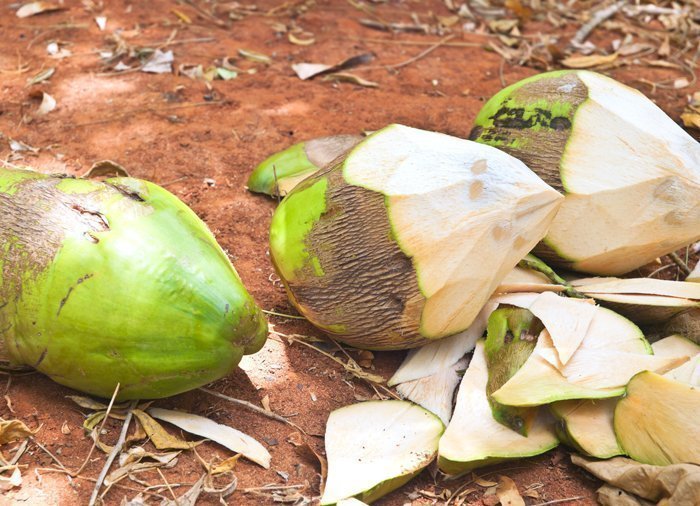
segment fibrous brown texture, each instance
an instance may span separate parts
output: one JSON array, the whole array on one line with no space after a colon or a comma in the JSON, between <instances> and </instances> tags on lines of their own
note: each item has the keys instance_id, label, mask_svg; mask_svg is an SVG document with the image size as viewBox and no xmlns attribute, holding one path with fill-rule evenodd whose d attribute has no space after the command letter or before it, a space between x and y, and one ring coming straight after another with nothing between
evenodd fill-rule
<instances>
[{"instance_id":1,"label":"fibrous brown texture","mask_svg":"<svg viewBox=\"0 0 700 506\"><path fill-rule=\"evenodd\" d=\"M393 239L383 195L360 187L342 183L342 164L317 175L330 179L326 196L326 210L309 234L306 243L311 254L317 257L325 270L321 278L308 271L303 276L303 283L288 281L295 300L317 324L332 334L334 326L342 326L344 338L355 346L381 350L396 348L398 342L404 349L430 341L419 334L420 317L425 301L419 290L414 269L410 260ZM316 175L307 182L313 185Z\"/></svg>"}]
</instances>

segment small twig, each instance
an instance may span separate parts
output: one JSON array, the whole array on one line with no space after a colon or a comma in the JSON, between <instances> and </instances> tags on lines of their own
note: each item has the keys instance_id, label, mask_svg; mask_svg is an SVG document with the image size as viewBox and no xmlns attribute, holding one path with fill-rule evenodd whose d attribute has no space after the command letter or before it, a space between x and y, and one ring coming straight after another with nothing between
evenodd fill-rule
<instances>
[{"instance_id":1,"label":"small twig","mask_svg":"<svg viewBox=\"0 0 700 506\"><path fill-rule=\"evenodd\" d=\"M199 390L214 396L245 407L250 410L274 420L287 424L302 432L303 434L308 435L305 430L300 427L296 424L279 415L275 414L247 401L228 396L210 389L200 387Z\"/></svg>"},{"instance_id":2,"label":"small twig","mask_svg":"<svg viewBox=\"0 0 700 506\"><path fill-rule=\"evenodd\" d=\"M616 13L627 3L627 0L621 0L616 3L595 12L589 21L583 25L579 29L571 40L569 45L576 46L581 45L597 26L614 15Z\"/></svg>"},{"instance_id":3,"label":"small twig","mask_svg":"<svg viewBox=\"0 0 700 506\"><path fill-rule=\"evenodd\" d=\"M178 109L190 108L215 105L219 105L227 103L226 99L225 100L198 102L173 105L165 107L152 107L132 109L114 116L100 120L77 124L73 127L81 127L112 122L140 113L149 112L155 113Z\"/></svg>"},{"instance_id":4,"label":"small twig","mask_svg":"<svg viewBox=\"0 0 700 506\"><path fill-rule=\"evenodd\" d=\"M70 473L65 467L59 459L45 447L40 443L33 437L30 437L30 438L34 444L35 444L42 450L50 456L55 463L59 466L61 471L65 472L70 475Z\"/></svg>"},{"instance_id":5,"label":"small twig","mask_svg":"<svg viewBox=\"0 0 700 506\"><path fill-rule=\"evenodd\" d=\"M165 484L171 495L177 504L178 500L177 497L174 492L171 486L159 467L156 467L157 472L158 472Z\"/></svg>"},{"instance_id":6,"label":"small twig","mask_svg":"<svg viewBox=\"0 0 700 506\"><path fill-rule=\"evenodd\" d=\"M290 315L269 310L267 310L263 309L262 312L266 314L271 315L287 318L291 319L306 320L306 318L302 316L294 315Z\"/></svg>"},{"instance_id":7,"label":"small twig","mask_svg":"<svg viewBox=\"0 0 700 506\"><path fill-rule=\"evenodd\" d=\"M121 450L126 438L130 423L133 416L133 410L137 405L139 401L132 401L127 412L118 440L108 456L103 468L98 477L89 501L89 506L95 506L101 486L113 462Z\"/></svg>"},{"instance_id":8,"label":"small twig","mask_svg":"<svg viewBox=\"0 0 700 506\"><path fill-rule=\"evenodd\" d=\"M672 252L668 254L669 258L674 262L683 273L687 276L691 273L691 271L687 264L674 252Z\"/></svg>"},{"instance_id":9,"label":"small twig","mask_svg":"<svg viewBox=\"0 0 700 506\"><path fill-rule=\"evenodd\" d=\"M564 502L577 501L575 500L585 499L585 496L578 496L574 497L566 498L554 500L541 503L538 503L532 506L544 506L556 504Z\"/></svg>"},{"instance_id":10,"label":"small twig","mask_svg":"<svg viewBox=\"0 0 700 506\"><path fill-rule=\"evenodd\" d=\"M402 68L411 64L423 58L441 46L445 45L448 41L455 37L455 34L451 34L435 43L417 55L405 61L396 64L384 66L387 68L395 70Z\"/></svg>"},{"instance_id":11,"label":"small twig","mask_svg":"<svg viewBox=\"0 0 700 506\"><path fill-rule=\"evenodd\" d=\"M105 415L104 419L102 421L93 441L93 444L86 458L80 468L76 471L70 474L71 477L75 477L81 473L84 469L88 463L98 443L100 435L108 419L115 400L120 388L120 383L117 383L113 394L108 405Z\"/></svg>"}]
</instances>

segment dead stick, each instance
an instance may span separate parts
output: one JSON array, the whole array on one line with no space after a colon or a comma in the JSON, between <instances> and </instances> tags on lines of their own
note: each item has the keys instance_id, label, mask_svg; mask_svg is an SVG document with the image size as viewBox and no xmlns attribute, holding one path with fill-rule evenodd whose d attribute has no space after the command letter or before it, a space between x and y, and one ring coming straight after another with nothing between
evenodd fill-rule
<instances>
[{"instance_id":1,"label":"dead stick","mask_svg":"<svg viewBox=\"0 0 700 506\"><path fill-rule=\"evenodd\" d=\"M98 477L89 501L89 506L95 506L101 486L112 464L119 453L125 441L131 420L133 416L133 410L139 401L132 401L126 416L117 442L108 456L104 466Z\"/></svg>"},{"instance_id":2,"label":"dead stick","mask_svg":"<svg viewBox=\"0 0 700 506\"><path fill-rule=\"evenodd\" d=\"M400 63L393 65L389 65L388 68L397 69L401 68L417 61L426 56L436 49L443 45L454 37L456 35L451 34L429 47L425 50L412 58Z\"/></svg>"},{"instance_id":3,"label":"dead stick","mask_svg":"<svg viewBox=\"0 0 700 506\"><path fill-rule=\"evenodd\" d=\"M134 114L149 112L155 113L173 110L198 107L224 104L228 102L224 100L217 100L219 101L199 102L175 105L167 107L157 108L134 109L106 119L83 123L78 124L73 126L78 127L88 126L116 121Z\"/></svg>"},{"instance_id":4,"label":"dead stick","mask_svg":"<svg viewBox=\"0 0 700 506\"><path fill-rule=\"evenodd\" d=\"M668 255L671 259L686 276L688 276L691 272L690 268L687 265L675 252L672 252L668 254Z\"/></svg>"},{"instance_id":5,"label":"dead stick","mask_svg":"<svg viewBox=\"0 0 700 506\"><path fill-rule=\"evenodd\" d=\"M214 396L228 401L245 407L257 413L277 421L284 423L293 427L305 434L308 434L301 427L281 416L274 413L270 412L247 401L228 396L224 394L200 386L199 390Z\"/></svg>"},{"instance_id":6,"label":"dead stick","mask_svg":"<svg viewBox=\"0 0 700 506\"><path fill-rule=\"evenodd\" d=\"M600 24L611 17L621 9L627 2L627 0L621 0L621 1L599 10L594 13L589 21L586 23L579 29L569 43L573 46L581 45L594 29Z\"/></svg>"}]
</instances>

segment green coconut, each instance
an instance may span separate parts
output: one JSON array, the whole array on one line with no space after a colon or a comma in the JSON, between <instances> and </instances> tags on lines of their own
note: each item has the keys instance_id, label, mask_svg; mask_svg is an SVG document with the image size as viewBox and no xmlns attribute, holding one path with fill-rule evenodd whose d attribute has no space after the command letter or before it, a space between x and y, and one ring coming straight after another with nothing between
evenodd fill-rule
<instances>
[{"instance_id":1,"label":"green coconut","mask_svg":"<svg viewBox=\"0 0 700 506\"><path fill-rule=\"evenodd\" d=\"M661 256L700 239L700 145L651 101L639 92L605 76L589 71L573 70L550 72L534 76L507 87L488 101L477 116L470 139L496 147L522 160L546 182L567 196L545 238L535 250L536 254L549 263L584 272L608 275L627 273Z\"/></svg>"},{"instance_id":2,"label":"green coconut","mask_svg":"<svg viewBox=\"0 0 700 506\"><path fill-rule=\"evenodd\" d=\"M43 175L37 172L0 168L0 335L10 362L31 366L59 383L97 396L110 397L119 383L119 399L156 398L170 396L208 383L231 372L243 355L260 350L267 336L266 320L243 285L237 273L207 227L184 203L158 185L130 178L114 178L101 182Z\"/></svg>"},{"instance_id":3,"label":"green coconut","mask_svg":"<svg viewBox=\"0 0 700 506\"><path fill-rule=\"evenodd\" d=\"M367 138L333 164L297 185L282 202L273 216L270 234L270 255L294 305L311 323L350 345L371 349L406 349L467 330L503 278L544 235L562 197L516 159L493 148L457 138L393 124Z\"/></svg>"},{"instance_id":4,"label":"green coconut","mask_svg":"<svg viewBox=\"0 0 700 506\"><path fill-rule=\"evenodd\" d=\"M285 196L300 182L335 160L362 140L362 136L352 135L336 135L314 139L296 144L280 152L273 154L257 166L248 179L247 186L250 191L275 196Z\"/></svg>"}]
</instances>

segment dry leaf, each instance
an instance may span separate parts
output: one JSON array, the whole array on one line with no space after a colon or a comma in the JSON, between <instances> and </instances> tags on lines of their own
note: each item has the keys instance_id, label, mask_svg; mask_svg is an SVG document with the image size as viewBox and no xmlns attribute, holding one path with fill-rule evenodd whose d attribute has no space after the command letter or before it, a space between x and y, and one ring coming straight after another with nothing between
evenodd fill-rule
<instances>
[{"instance_id":1,"label":"dry leaf","mask_svg":"<svg viewBox=\"0 0 700 506\"><path fill-rule=\"evenodd\" d=\"M525 506L525 503L519 492L515 483L511 478L501 475L499 478L499 483L496 489L496 494L499 499L502 506Z\"/></svg>"},{"instance_id":2,"label":"dry leaf","mask_svg":"<svg viewBox=\"0 0 700 506\"><path fill-rule=\"evenodd\" d=\"M700 129L700 112L696 112L691 110L687 110L681 114L681 119L685 127Z\"/></svg>"},{"instance_id":3,"label":"dry leaf","mask_svg":"<svg viewBox=\"0 0 700 506\"><path fill-rule=\"evenodd\" d=\"M231 427L217 423L207 418L189 413L158 408L150 408L149 413L154 417L172 424L190 433L198 435L214 441L245 457L267 469L270 467L271 455L257 440Z\"/></svg>"},{"instance_id":4,"label":"dry leaf","mask_svg":"<svg viewBox=\"0 0 700 506\"><path fill-rule=\"evenodd\" d=\"M20 18L24 18L47 12L55 11L64 9L65 8L51 2L39 1L23 4L16 12L16 16Z\"/></svg>"},{"instance_id":5,"label":"dry leaf","mask_svg":"<svg viewBox=\"0 0 700 506\"><path fill-rule=\"evenodd\" d=\"M195 506L201 493L206 476L205 474L184 494L180 496L175 500L165 499L161 501L160 506Z\"/></svg>"},{"instance_id":6,"label":"dry leaf","mask_svg":"<svg viewBox=\"0 0 700 506\"><path fill-rule=\"evenodd\" d=\"M15 419L6 421L4 420L0 421L0 445L27 438L35 434L37 432L31 430L20 420Z\"/></svg>"},{"instance_id":7,"label":"dry leaf","mask_svg":"<svg viewBox=\"0 0 700 506\"><path fill-rule=\"evenodd\" d=\"M674 89L682 89L687 87L691 84L687 78L679 78L674 81L673 85Z\"/></svg>"},{"instance_id":8,"label":"dry leaf","mask_svg":"<svg viewBox=\"0 0 700 506\"><path fill-rule=\"evenodd\" d=\"M186 24L190 24L192 23L191 19L188 15L183 12L176 9L171 9L171 12L182 21Z\"/></svg>"},{"instance_id":9,"label":"dry leaf","mask_svg":"<svg viewBox=\"0 0 700 506\"><path fill-rule=\"evenodd\" d=\"M107 405L100 402L96 401L89 397L83 396L67 396L65 397L71 400L79 406L86 409L95 410L93 411L101 410L105 410L109 407Z\"/></svg>"},{"instance_id":10,"label":"dry leaf","mask_svg":"<svg viewBox=\"0 0 700 506\"><path fill-rule=\"evenodd\" d=\"M27 86L32 86L30 85L38 84L49 79L55 72L55 68L51 67L41 71L37 74L31 78L27 79Z\"/></svg>"},{"instance_id":11,"label":"dry leaf","mask_svg":"<svg viewBox=\"0 0 700 506\"><path fill-rule=\"evenodd\" d=\"M22 476L19 467L15 466L11 476L7 478L0 476L0 491L7 491L13 488L22 486Z\"/></svg>"},{"instance_id":12,"label":"dry leaf","mask_svg":"<svg viewBox=\"0 0 700 506\"><path fill-rule=\"evenodd\" d=\"M146 432L156 448L160 450L169 449L190 449L200 443L188 442L170 434L155 420L150 415L143 411L135 408L132 415L136 416L144 430Z\"/></svg>"},{"instance_id":13,"label":"dry leaf","mask_svg":"<svg viewBox=\"0 0 700 506\"><path fill-rule=\"evenodd\" d=\"M106 27L107 19L105 16L98 16L94 18L94 19L100 31L104 31Z\"/></svg>"},{"instance_id":14,"label":"dry leaf","mask_svg":"<svg viewBox=\"0 0 700 506\"><path fill-rule=\"evenodd\" d=\"M296 36L294 32L288 32L288 41L296 45L306 46L311 45L315 43L315 37L311 34L307 32L302 32L306 34L306 38L300 38Z\"/></svg>"},{"instance_id":15,"label":"dry leaf","mask_svg":"<svg viewBox=\"0 0 700 506\"><path fill-rule=\"evenodd\" d=\"M478 485L485 488L494 487L498 485L498 482L496 482L484 479L475 474L472 474L472 481Z\"/></svg>"},{"instance_id":16,"label":"dry leaf","mask_svg":"<svg viewBox=\"0 0 700 506\"><path fill-rule=\"evenodd\" d=\"M497 33L504 34L508 34L518 25L519 21L518 19L497 19L488 22L488 26L491 31Z\"/></svg>"},{"instance_id":17,"label":"dry leaf","mask_svg":"<svg viewBox=\"0 0 700 506\"><path fill-rule=\"evenodd\" d=\"M300 79L305 80L320 75L349 69L368 62L373 59L373 55L370 53L364 53L346 59L339 63L332 65L313 63L303 63L293 64L292 67L295 72Z\"/></svg>"},{"instance_id":18,"label":"dry leaf","mask_svg":"<svg viewBox=\"0 0 700 506\"><path fill-rule=\"evenodd\" d=\"M94 179L116 177L131 177L127 170L119 164L110 160L103 160L94 163L91 167L81 178L86 179ZM89 408L92 409L106 409L106 405L104 408ZM80 405L84 408L89 406ZM73 399L78 396L74 396Z\"/></svg>"},{"instance_id":19,"label":"dry leaf","mask_svg":"<svg viewBox=\"0 0 700 506\"><path fill-rule=\"evenodd\" d=\"M655 503L660 502L670 505L693 505L700 504L700 466L692 464L676 464L665 466L656 466L638 463L630 459L622 457L617 457L604 461L590 460L575 454L571 455L572 463L585 469L610 485Z\"/></svg>"},{"instance_id":20,"label":"dry leaf","mask_svg":"<svg viewBox=\"0 0 700 506\"><path fill-rule=\"evenodd\" d=\"M617 52L609 55L595 55L583 56L577 55L568 57L562 60L561 63L564 67L580 69L590 68L611 63L617 59L618 55Z\"/></svg>"},{"instance_id":21,"label":"dry leaf","mask_svg":"<svg viewBox=\"0 0 700 506\"><path fill-rule=\"evenodd\" d=\"M211 467L210 472L213 476L214 475L220 474L232 471L235 468L239 458L240 458L240 454L224 460L221 462Z\"/></svg>"},{"instance_id":22,"label":"dry leaf","mask_svg":"<svg viewBox=\"0 0 700 506\"><path fill-rule=\"evenodd\" d=\"M70 427L66 421L64 421L61 427L61 433L65 435L68 435L72 432L71 431Z\"/></svg>"},{"instance_id":23,"label":"dry leaf","mask_svg":"<svg viewBox=\"0 0 700 506\"><path fill-rule=\"evenodd\" d=\"M174 56L171 50L164 52L158 49L156 49L149 59L144 63L140 69L142 72L160 74L172 72L172 64L174 60Z\"/></svg>"},{"instance_id":24,"label":"dry leaf","mask_svg":"<svg viewBox=\"0 0 700 506\"><path fill-rule=\"evenodd\" d=\"M324 80L334 80L356 84L365 87L370 87L375 88L379 86L379 84L375 82L367 80L354 74L340 72L342 73L333 73L328 75L324 77Z\"/></svg>"},{"instance_id":25,"label":"dry leaf","mask_svg":"<svg viewBox=\"0 0 700 506\"><path fill-rule=\"evenodd\" d=\"M273 411L271 409L269 395L265 395L261 401L262 406L265 410L266 411L270 413Z\"/></svg>"},{"instance_id":26,"label":"dry leaf","mask_svg":"<svg viewBox=\"0 0 700 506\"><path fill-rule=\"evenodd\" d=\"M641 499L618 488L608 485L604 485L597 490L597 502L603 506L654 506L655 503Z\"/></svg>"},{"instance_id":27,"label":"dry leaf","mask_svg":"<svg viewBox=\"0 0 700 506\"><path fill-rule=\"evenodd\" d=\"M45 92L43 92L42 101L39 107L36 112L37 115L45 115L52 111L56 108L56 100L52 96Z\"/></svg>"},{"instance_id":28,"label":"dry leaf","mask_svg":"<svg viewBox=\"0 0 700 506\"><path fill-rule=\"evenodd\" d=\"M256 52L243 49L238 49L238 54L242 57L250 61L259 63L270 64L272 63L272 59L268 56L264 54Z\"/></svg>"}]
</instances>

